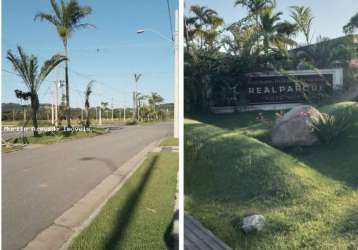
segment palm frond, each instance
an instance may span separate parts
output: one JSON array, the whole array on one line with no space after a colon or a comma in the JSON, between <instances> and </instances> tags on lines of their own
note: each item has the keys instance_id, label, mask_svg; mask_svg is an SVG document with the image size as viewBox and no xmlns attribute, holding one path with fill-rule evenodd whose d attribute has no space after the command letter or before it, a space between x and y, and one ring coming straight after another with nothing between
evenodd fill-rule
<instances>
[{"instance_id":1,"label":"palm frond","mask_svg":"<svg viewBox=\"0 0 358 250\"><path fill-rule=\"evenodd\" d=\"M57 17L47 13L41 12L40 12L36 14L34 18L35 22L36 20L45 21L46 21L56 26L61 25L61 24L58 18Z\"/></svg>"},{"instance_id":2,"label":"palm frond","mask_svg":"<svg viewBox=\"0 0 358 250\"><path fill-rule=\"evenodd\" d=\"M56 66L67 59L65 56L58 54L56 54L50 59L44 62L43 66L41 68L40 73L37 78L35 82L36 82L36 90L38 90L40 86L43 81L51 72Z\"/></svg>"}]
</instances>

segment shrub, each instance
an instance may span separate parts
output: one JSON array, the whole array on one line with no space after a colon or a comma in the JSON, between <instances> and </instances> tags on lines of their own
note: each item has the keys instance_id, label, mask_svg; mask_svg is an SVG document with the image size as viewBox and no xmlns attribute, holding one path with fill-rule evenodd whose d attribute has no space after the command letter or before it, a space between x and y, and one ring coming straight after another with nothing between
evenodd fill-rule
<instances>
[{"instance_id":1,"label":"shrub","mask_svg":"<svg viewBox=\"0 0 358 250\"><path fill-rule=\"evenodd\" d=\"M130 120L126 122L126 125L136 125L137 123L137 121L135 120Z\"/></svg>"},{"instance_id":2,"label":"shrub","mask_svg":"<svg viewBox=\"0 0 358 250\"><path fill-rule=\"evenodd\" d=\"M352 126L352 112L350 109L346 109L333 115L324 113L322 115L319 119L313 122L313 128L315 133L320 141L326 144L330 144L336 139L340 136Z\"/></svg>"}]
</instances>

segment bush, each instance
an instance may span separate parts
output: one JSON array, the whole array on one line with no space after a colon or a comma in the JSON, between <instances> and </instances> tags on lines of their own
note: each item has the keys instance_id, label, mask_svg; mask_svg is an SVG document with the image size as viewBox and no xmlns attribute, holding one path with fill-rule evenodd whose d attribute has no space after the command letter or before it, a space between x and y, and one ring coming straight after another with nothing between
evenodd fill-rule
<instances>
[{"instance_id":1,"label":"bush","mask_svg":"<svg viewBox=\"0 0 358 250\"><path fill-rule=\"evenodd\" d=\"M126 122L126 125L136 125L138 122L135 120L130 120Z\"/></svg>"},{"instance_id":2,"label":"bush","mask_svg":"<svg viewBox=\"0 0 358 250\"><path fill-rule=\"evenodd\" d=\"M353 125L352 120L352 112L350 109L346 109L339 112L335 113L337 114L331 115L326 113L322 113L322 115L317 121L313 121L313 125L314 131L320 141L326 144L330 144L336 139L340 136L346 131Z\"/></svg>"}]
</instances>

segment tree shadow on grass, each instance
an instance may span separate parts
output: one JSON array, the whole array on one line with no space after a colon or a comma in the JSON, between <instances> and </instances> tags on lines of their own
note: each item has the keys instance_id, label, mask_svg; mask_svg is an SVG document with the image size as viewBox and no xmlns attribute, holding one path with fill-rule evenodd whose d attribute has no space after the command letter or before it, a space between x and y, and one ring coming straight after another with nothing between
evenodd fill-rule
<instances>
[{"instance_id":1,"label":"tree shadow on grass","mask_svg":"<svg viewBox=\"0 0 358 250\"><path fill-rule=\"evenodd\" d=\"M297 162L291 157L253 138L241 135L228 136L216 136L214 140L208 139L200 150L196 159L192 160L185 159L184 181L186 194L195 200L203 202L217 202L221 204L240 204L255 200L269 202L273 205L288 203L292 200L303 195L306 190L306 184L302 182L300 177L295 175L292 169L297 166Z\"/></svg>"},{"instance_id":2,"label":"tree shadow on grass","mask_svg":"<svg viewBox=\"0 0 358 250\"><path fill-rule=\"evenodd\" d=\"M131 221L133 214L133 210L135 210L143 192L152 174L153 169L158 159L158 155L154 155L142 179L137 188L131 193L129 195L124 204L125 204L122 210L121 209L121 214L120 219L118 219L116 224L108 237L108 240L106 241L104 249L109 250L113 249L117 249L118 245L122 240Z\"/></svg>"},{"instance_id":3,"label":"tree shadow on grass","mask_svg":"<svg viewBox=\"0 0 358 250\"><path fill-rule=\"evenodd\" d=\"M358 203L357 205L349 207L346 212L343 218L338 218L339 222L333 229L332 232L344 235L348 237L349 235L352 239L353 238L357 239L358 231ZM358 241L356 241L356 247L358 247Z\"/></svg>"},{"instance_id":4,"label":"tree shadow on grass","mask_svg":"<svg viewBox=\"0 0 358 250\"><path fill-rule=\"evenodd\" d=\"M331 145L326 145L320 144L309 147L297 149L293 148L285 149L283 150L298 160L303 162L307 165L324 175L335 180L340 181L353 188L358 188L358 135L351 135L337 141Z\"/></svg>"}]
</instances>

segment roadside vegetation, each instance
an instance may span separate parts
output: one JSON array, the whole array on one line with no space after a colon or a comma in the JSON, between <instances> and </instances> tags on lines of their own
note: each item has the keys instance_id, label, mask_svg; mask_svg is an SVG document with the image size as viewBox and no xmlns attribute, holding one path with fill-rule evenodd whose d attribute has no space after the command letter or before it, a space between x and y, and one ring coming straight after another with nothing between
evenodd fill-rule
<instances>
[{"instance_id":1,"label":"roadside vegetation","mask_svg":"<svg viewBox=\"0 0 358 250\"><path fill-rule=\"evenodd\" d=\"M174 213L174 205L176 188L178 165L178 154L170 152L150 153L146 160L122 188L112 197L101 211L88 227L84 229L78 237L74 239L69 249L74 250L96 249L100 250L111 249L170 249L173 243L170 236L172 228L171 225Z\"/></svg>"},{"instance_id":2,"label":"roadside vegetation","mask_svg":"<svg viewBox=\"0 0 358 250\"><path fill-rule=\"evenodd\" d=\"M358 68L351 65L353 59L357 58L358 45L354 41L357 36L353 32L357 30L357 14L341 29L345 32L345 36L334 39L327 38L312 33L312 27L315 21L315 13L307 6L293 6L282 12L277 9L277 1L267 0L236 0L234 8L243 13L248 13L242 18L227 24L218 12L205 6L197 5L188 6L188 13L184 19L184 46L185 74L184 89L185 113L207 112L212 107L237 106L249 104L245 95L248 79L247 74L255 72L284 72L290 70L310 70L336 68L343 68L344 76L344 86L336 95L351 93L349 91L358 89ZM330 101L326 93L316 96L311 93L305 93L305 98L310 102L326 104ZM301 36L305 37L302 42L297 39Z\"/></svg>"},{"instance_id":3,"label":"roadside vegetation","mask_svg":"<svg viewBox=\"0 0 358 250\"><path fill-rule=\"evenodd\" d=\"M6 141L5 143L14 144L48 144L57 143L63 141L82 138L87 137L91 137L108 133L109 132L105 129L99 128L90 128L89 131L58 131L41 133L36 136L31 136L19 137L7 140Z\"/></svg>"},{"instance_id":4,"label":"roadside vegetation","mask_svg":"<svg viewBox=\"0 0 358 250\"><path fill-rule=\"evenodd\" d=\"M344 112L349 108L352 112L352 126L330 144L321 143L307 147L276 148L270 145L268 138L269 130L267 125L257 120L259 112L251 112L228 115L198 115L185 121L185 188L185 208L218 236L235 249L354 249L358 247L358 217L356 212L358 208L358 157L354 150L358 148L358 105L355 101L322 106L319 111L332 115ZM246 235L241 231L241 221L244 216L255 213L263 214L266 218L266 227L262 232ZM275 112L265 112L261 114L270 119L275 117Z\"/></svg>"}]
</instances>

